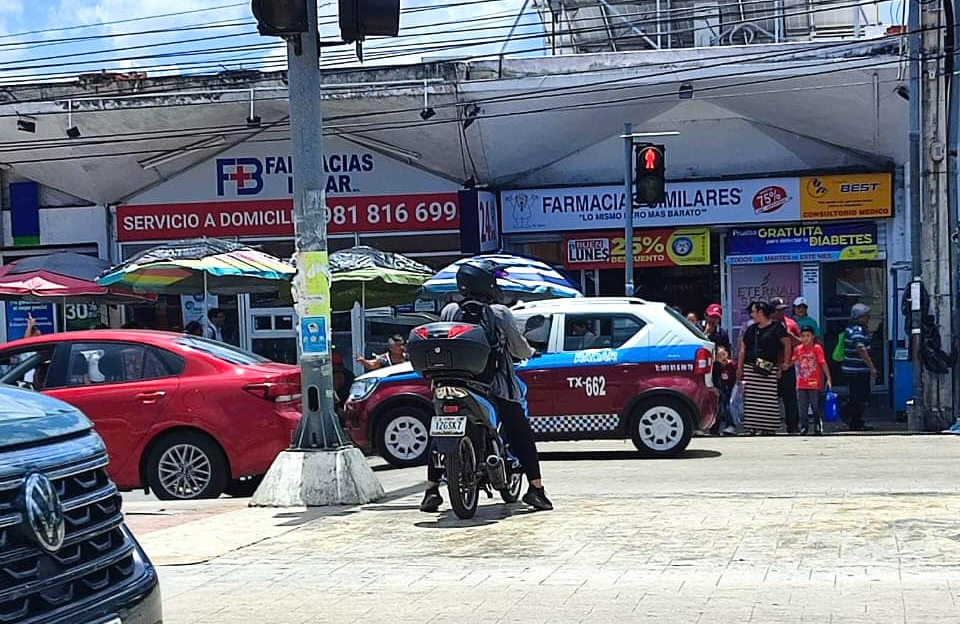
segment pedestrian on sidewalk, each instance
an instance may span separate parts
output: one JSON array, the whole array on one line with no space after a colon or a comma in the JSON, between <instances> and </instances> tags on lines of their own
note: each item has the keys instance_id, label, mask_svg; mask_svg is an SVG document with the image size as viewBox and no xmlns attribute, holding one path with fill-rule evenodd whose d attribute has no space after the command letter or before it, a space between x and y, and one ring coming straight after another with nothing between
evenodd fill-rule
<instances>
[{"instance_id":1,"label":"pedestrian on sidewalk","mask_svg":"<svg viewBox=\"0 0 960 624\"><path fill-rule=\"evenodd\" d=\"M781 350L778 362L782 371L779 384L779 395L782 403L788 433L793 434L799 433L800 425L800 412L797 397L797 382L796 371L793 363L792 352ZM800 331L797 323L785 315L786 302L780 297L772 299L770 303L774 308L774 321L783 325L790 340L792 348L796 348L800 343Z\"/></svg>"},{"instance_id":2,"label":"pedestrian on sidewalk","mask_svg":"<svg viewBox=\"0 0 960 624\"><path fill-rule=\"evenodd\" d=\"M818 322L808 314L809 310L807 299L801 296L796 298L793 303L794 312L793 319L801 332L806 327L811 327L815 336L820 337L820 328Z\"/></svg>"},{"instance_id":3,"label":"pedestrian on sidewalk","mask_svg":"<svg viewBox=\"0 0 960 624\"><path fill-rule=\"evenodd\" d=\"M797 371L797 390L799 409L801 421L801 434L806 435L810 432L810 425L812 420L814 435L822 435L822 421L823 407L822 394L824 377L827 389L832 389L832 380L823 349L816 341L816 336L813 326L807 325L801 329L801 343L795 351L794 355Z\"/></svg>"},{"instance_id":4,"label":"pedestrian on sidewalk","mask_svg":"<svg viewBox=\"0 0 960 624\"><path fill-rule=\"evenodd\" d=\"M870 400L872 384L877 378L878 372L873 362L870 352L871 347L868 329L871 316L871 308L865 304L859 303L852 306L851 319L844 333L844 357L841 368L849 388L849 397L847 405L848 423L851 431L871 431L872 427L866 426L863 417Z\"/></svg>"},{"instance_id":5,"label":"pedestrian on sidewalk","mask_svg":"<svg viewBox=\"0 0 960 624\"><path fill-rule=\"evenodd\" d=\"M737 366L737 380L744 382L744 428L748 433L771 435L781 428L780 407L778 395L778 384L782 366L777 366L784 353L788 361L792 360L792 340L787 334L785 325L772 319L775 309L768 302L752 302L747 309L753 322L744 332L740 343Z\"/></svg>"},{"instance_id":6,"label":"pedestrian on sidewalk","mask_svg":"<svg viewBox=\"0 0 960 624\"><path fill-rule=\"evenodd\" d=\"M737 429L732 417L730 407L733 390L737 382L737 367L731 359L729 348L719 344L716 348L716 360L713 372L714 387L718 389L720 395L719 398L718 415L715 423L710 432L717 436L721 433L729 435L737 435Z\"/></svg>"},{"instance_id":7,"label":"pedestrian on sidewalk","mask_svg":"<svg viewBox=\"0 0 960 624\"><path fill-rule=\"evenodd\" d=\"M721 326L722 312L722 308L720 304L714 303L707 307L705 313L705 318L701 326L703 332L711 342L718 346L724 346L727 350L728 354L732 353L732 347L728 333Z\"/></svg>"}]
</instances>

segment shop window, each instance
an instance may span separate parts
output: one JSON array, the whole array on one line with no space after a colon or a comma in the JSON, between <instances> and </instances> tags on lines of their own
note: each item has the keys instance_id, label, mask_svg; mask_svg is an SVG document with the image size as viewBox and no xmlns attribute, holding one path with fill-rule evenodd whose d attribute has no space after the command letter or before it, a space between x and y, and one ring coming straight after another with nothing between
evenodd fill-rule
<instances>
[{"instance_id":1,"label":"shop window","mask_svg":"<svg viewBox=\"0 0 960 624\"><path fill-rule=\"evenodd\" d=\"M639 332L645 324L641 320L631 316L623 315L567 315L565 321L563 351L576 351L592 349L613 348L619 348Z\"/></svg>"}]
</instances>

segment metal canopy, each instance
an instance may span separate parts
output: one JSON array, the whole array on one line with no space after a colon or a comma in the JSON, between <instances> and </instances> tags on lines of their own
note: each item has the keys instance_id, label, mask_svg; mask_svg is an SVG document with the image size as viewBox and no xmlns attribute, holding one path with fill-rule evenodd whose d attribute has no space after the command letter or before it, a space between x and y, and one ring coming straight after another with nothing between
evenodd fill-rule
<instances>
[{"instance_id":1,"label":"metal canopy","mask_svg":"<svg viewBox=\"0 0 960 624\"><path fill-rule=\"evenodd\" d=\"M894 38L830 47L790 44L445 63L328 76L324 105L327 131L459 183L470 178L493 187L609 183L622 179L621 151L616 137L626 120L638 131L672 130L681 133L668 141L668 176L675 179L838 168L872 168L905 161L907 149L907 102L894 92L901 82ZM243 140L276 142L284 148L289 136L285 121L288 111L281 79L267 74L239 88L219 91L213 78L205 90L192 84L195 93L72 102L73 119L83 136L69 141L64 134L70 89L61 89L56 102L41 104L0 104L0 162L10 162L15 173L98 204L118 203ZM38 113L36 134L17 132L13 111ZM428 85L428 101L436 116L422 121L424 76L442 76ZM249 129L250 87L257 87L255 109L262 125ZM105 143L95 137L120 133L129 139L122 144ZM680 85L692 86L692 99L680 99ZM478 117L464 130L462 122L468 109ZM151 159L162 164L143 167Z\"/></svg>"}]
</instances>

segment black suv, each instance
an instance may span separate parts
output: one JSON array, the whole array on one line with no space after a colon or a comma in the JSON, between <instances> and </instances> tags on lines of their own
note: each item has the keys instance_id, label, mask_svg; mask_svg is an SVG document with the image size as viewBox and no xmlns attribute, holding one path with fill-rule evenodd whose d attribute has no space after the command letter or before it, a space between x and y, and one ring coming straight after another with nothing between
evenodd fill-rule
<instances>
[{"instance_id":1,"label":"black suv","mask_svg":"<svg viewBox=\"0 0 960 624\"><path fill-rule=\"evenodd\" d=\"M159 624L162 620L160 596L156 571L124 524L119 493L104 471L109 459L104 445L84 415L65 403L31 391L0 385L0 624Z\"/></svg>"}]
</instances>

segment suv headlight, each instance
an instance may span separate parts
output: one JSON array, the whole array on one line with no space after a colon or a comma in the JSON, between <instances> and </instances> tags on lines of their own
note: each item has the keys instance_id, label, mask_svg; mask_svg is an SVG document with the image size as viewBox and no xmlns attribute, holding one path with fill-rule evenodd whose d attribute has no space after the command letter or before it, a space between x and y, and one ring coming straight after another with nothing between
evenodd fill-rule
<instances>
[{"instance_id":1,"label":"suv headlight","mask_svg":"<svg viewBox=\"0 0 960 624\"><path fill-rule=\"evenodd\" d=\"M357 379L352 385L348 397L350 401L361 401L369 397L374 392L380 380L376 378Z\"/></svg>"}]
</instances>

